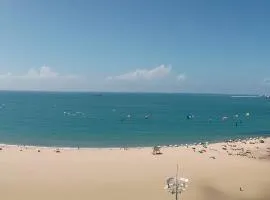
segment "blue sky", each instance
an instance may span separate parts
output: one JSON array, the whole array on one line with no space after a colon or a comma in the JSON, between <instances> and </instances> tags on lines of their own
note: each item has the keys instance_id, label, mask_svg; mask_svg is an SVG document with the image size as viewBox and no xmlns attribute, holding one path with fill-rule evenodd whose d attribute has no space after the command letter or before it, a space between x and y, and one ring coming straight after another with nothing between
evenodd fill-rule
<instances>
[{"instance_id":1,"label":"blue sky","mask_svg":"<svg viewBox=\"0 0 270 200\"><path fill-rule=\"evenodd\" d=\"M56 1L50 0L0 0L0 89L17 90L111 91L176 92L239 93L263 93L270 92L270 1L232 0L223 1L209 0L170 1L152 0L145 1L117 0L111 1L100 0L76 1L60 0Z\"/></svg>"}]
</instances>

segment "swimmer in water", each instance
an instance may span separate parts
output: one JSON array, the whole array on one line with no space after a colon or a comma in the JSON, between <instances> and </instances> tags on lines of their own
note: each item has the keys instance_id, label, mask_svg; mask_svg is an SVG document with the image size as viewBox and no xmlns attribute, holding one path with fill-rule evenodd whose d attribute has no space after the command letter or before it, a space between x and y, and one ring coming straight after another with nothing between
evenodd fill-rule
<instances>
[{"instance_id":1,"label":"swimmer in water","mask_svg":"<svg viewBox=\"0 0 270 200\"><path fill-rule=\"evenodd\" d=\"M153 114L149 113L151 114L146 114L145 117L145 119L147 119Z\"/></svg>"},{"instance_id":2,"label":"swimmer in water","mask_svg":"<svg viewBox=\"0 0 270 200\"><path fill-rule=\"evenodd\" d=\"M193 118L194 116L190 114L186 116L186 120L187 118L188 120Z\"/></svg>"}]
</instances>

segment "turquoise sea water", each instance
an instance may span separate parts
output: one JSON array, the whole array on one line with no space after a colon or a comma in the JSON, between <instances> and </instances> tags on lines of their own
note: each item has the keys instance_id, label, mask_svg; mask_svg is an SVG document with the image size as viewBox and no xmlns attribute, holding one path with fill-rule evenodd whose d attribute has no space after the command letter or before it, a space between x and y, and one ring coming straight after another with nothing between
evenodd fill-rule
<instances>
[{"instance_id":1,"label":"turquoise sea water","mask_svg":"<svg viewBox=\"0 0 270 200\"><path fill-rule=\"evenodd\" d=\"M134 146L150 146L158 144L179 144L203 141L216 141L230 138L269 135L270 131L270 101L260 97L256 98L233 97L229 95L174 94L140 94L106 93L101 94L89 93L9 92L0 92L0 143L51 146L64 146L105 147ZM226 116L228 120L221 120Z\"/></svg>"}]
</instances>

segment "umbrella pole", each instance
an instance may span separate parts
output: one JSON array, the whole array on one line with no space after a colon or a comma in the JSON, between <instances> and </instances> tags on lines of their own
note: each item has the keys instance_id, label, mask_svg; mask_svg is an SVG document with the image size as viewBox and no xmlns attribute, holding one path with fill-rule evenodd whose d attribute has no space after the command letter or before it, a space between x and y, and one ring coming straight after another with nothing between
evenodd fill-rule
<instances>
[{"instance_id":1,"label":"umbrella pole","mask_svg":"<svg viewBox=\"0 0 270 200\"><path fill-rule=\"evenodd\" d=\"M179 188L178 181L178 169L179 167L177 163L177 168L176 177L175 181L176 179L176 200L178 200L178 186Z\"/></svg>"}]
</instances>

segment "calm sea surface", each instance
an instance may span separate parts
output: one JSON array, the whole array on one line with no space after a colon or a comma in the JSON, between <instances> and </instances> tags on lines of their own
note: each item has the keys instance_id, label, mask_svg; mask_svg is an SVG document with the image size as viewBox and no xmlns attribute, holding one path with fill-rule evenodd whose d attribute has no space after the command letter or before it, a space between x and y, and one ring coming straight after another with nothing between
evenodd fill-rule
<instances>
[{"instance_id":1,"label":"calm sea surface","mask_svg":"<svg viewBox=\"0 0 270 200\"><path fill-rule=\"evenodd\" d=\"M270 135L270 101L263 98L233 97L229 95L172 94L141 94L107 93L98 94L94 93L78 93L0 92L0 143L51 146L73 146L96 147L141 146L150 146L158 144L179 144L203 141L216 141L230 138Z\"/></svg>"}]
</instances>

